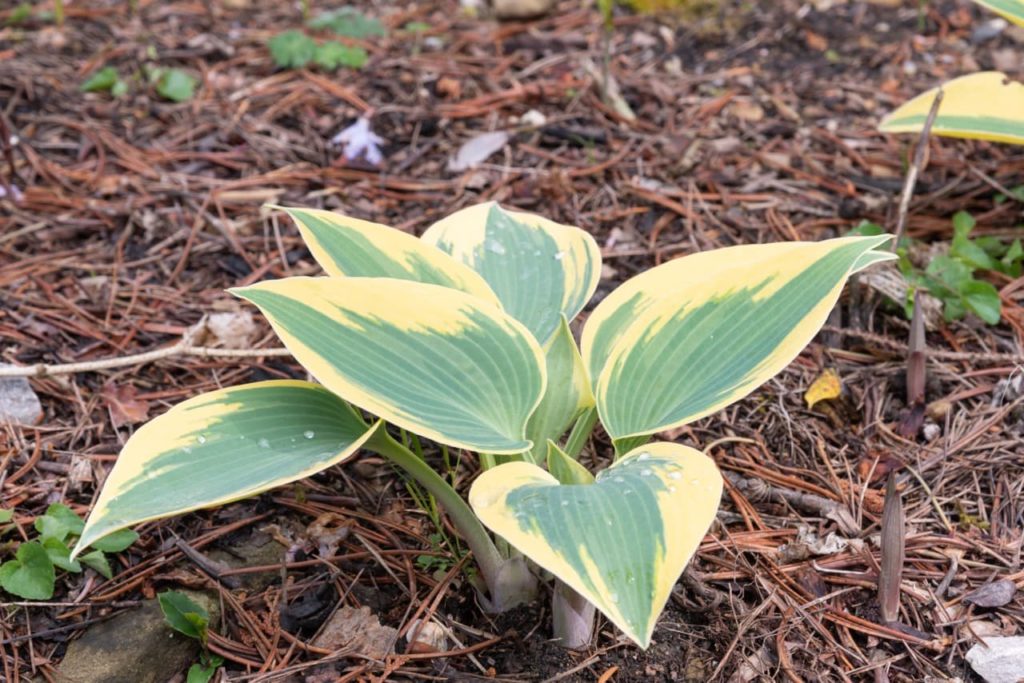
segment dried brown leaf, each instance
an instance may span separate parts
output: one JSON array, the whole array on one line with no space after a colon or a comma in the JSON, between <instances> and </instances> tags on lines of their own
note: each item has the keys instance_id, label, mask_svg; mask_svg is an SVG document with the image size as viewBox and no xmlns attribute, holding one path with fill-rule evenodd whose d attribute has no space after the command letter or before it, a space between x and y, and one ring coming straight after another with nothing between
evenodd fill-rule
<instances>
[{"instance_id":1,"label":"dried brown leaf","mask_svg":"<svg viewBox=\"0 0 1024 683\"><path fill-rule=\"evenodd\" d=\"M1012 580L1002 579L983 585L962 597L964 602L981 607L991 608L1004 606L1012 601L1016 591L1016 585Z\"/></svg>"},{"instance_id":2,"label":"dried brown leaf","mask_svg":"<svg viewBox=\"0 0 1024 683\"><path fill-rule=\"evenodd\" d=\"M128 424L140 423L149 419L149 402L137 398L137 389L132 385L125 385L117 386L108 382L102 387L101 396L110 414L112 423L115 428Z\"/></svg>"}]
</instances>

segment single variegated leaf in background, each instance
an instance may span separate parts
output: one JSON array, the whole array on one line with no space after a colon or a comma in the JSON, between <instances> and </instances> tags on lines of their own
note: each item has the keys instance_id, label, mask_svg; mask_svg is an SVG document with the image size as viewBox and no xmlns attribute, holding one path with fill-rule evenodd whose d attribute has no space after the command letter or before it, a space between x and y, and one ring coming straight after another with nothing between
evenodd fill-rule
<instances>
[{"instance_id":1,"label":"single variegated leaf in background","mask_svg":"<svg viewBox=\"0 0 1024 683\"><path fill-rule=\"evenodd\" d=\"M1024 26L1024 0L974 0L974 2L998 14L1017 25Z\"/></svg>"},{"instance_id":2,"label":"single variegated leaf in background","mask_svg":"<svg viewBox=\"0 0 1024 683\"><path fill-rule=\"evenodd\" d=\"M562 450L553 441L547 441L547 460L548 470L554 478L564 485L584 485L594 483L595 477L582 465Z\"/></svg>"},{"instance_id":3,"label":"single variegated leaf in background","mask_svg":"<svg viewBox=\"0 0 1024 683\"><path fill-rule=\"evenodd\" d=\"M820 329L855 264L874 247L890 238L884 236L848 237L815 243L803 242L740 246L693 254L652 269L628 281L599 305L587 322L583 337L583 357L595 380L596 405L607 432L618 442L682 425L712 413L740 399L788 365Z\"/></svg>"},{"instance_id":4,"label":"single variegated leaf in background","mask_svg":"<svg viewBox=\"0 0 1024 683\"><path fill-rule=\"evenodd\" d=\"M543 395L545 384L544 354L523 325L491 303L456 289L406 280L356 277L328 278L296 277L265 282L232 292L258 306L296 359L320 382L346 400L398 426L444 444L487 453L519 454L532 446L525 434L526 422Z\"/></svg>"},{"instance_id":5,"label":"single variegated leaf in background","mask_svg":"<svg viewBox=\"0 0 1024 683\"><path fill-rule=\"evenodd\" d=\"M991 71L972 74L954 79L942 85L943 98L931 130L934 135L1024 144L1024 84L1010 79L1003 73ZM890 133L917 133L922 130L937 92L937 88L917 96L887 116L878 127L880 131Z\"/></svg>"},{"instance_id":6,"label":"single variegated leaf in background","mask_svg":"<svg viewBox=\"0 0 1024 683\"><path fill-rule=\"evenodd\" d=\"M435 224L424 233L422 239L454 257L480 274L498 297L506 311L526 325L543 347L556 334L562 314L570 321L577 315L596 290L601 270L600 250L592 237L580 228L559 224L539 216L506 210L492 202L463 209Z\"/></svg>"},{"instance_id":7,"label":"single variegated leaf in background","mask_svg":"<svg viewBox=\"0 0 1024 683\"><path fill-rule=\"evenodd\" d=\"M283 208L297 225L305 243L317 261L329 276L385 277L430 283L458 289L498 304L497 298L480 275L464 264L413 236L391 227L323 210L295 208Z\"/></svg>"},{"instance_id":8,"label":"single variegated leaf in background","mask_svg":"<svg viewBox=\"0 0 1024 683\"><path fill-rule=\"evenodd\" d=\"M506 463L483 473L471 487L469 501L483 523L530 559L586 598L641 647L647 648L656 622L680 574L696 550L715 516L722 491L722 478L712 460L693 448L661 441L637 448L598 475L592 485L560 485L556 478L539 467L525 462Z\"/></svg>"},{"instance_id":9,"label":"single variegated leaf in background","mask_svg":"<svg viewBox=\"0 0 1024 683\"><path fill-rule=\"evenodd\" d=\"M559 440L581 413L594 405L592 390L577 345L567 322L563 316L561 326L546 348L547 385L543 399L530 418L527 428L527 436L533 443L533 447L524 456L536 464L542 462L547 455L547 440Z\"/></svg>"},{"instance_id":10,"label":"single variegated leaf in background","mask_svg":"<svg viewBox=\"0 0 1024 683\"><path fill-rule=\"evenodd\" d=\"M137 430L124 446L90 514L74 550L74 556L118 530L143 522L238 500L311 475L351 456L374 432L348 404L319 385L301 381L283 380L261 382L210 392L182 402Z\"/></svg>"}]
</instances>

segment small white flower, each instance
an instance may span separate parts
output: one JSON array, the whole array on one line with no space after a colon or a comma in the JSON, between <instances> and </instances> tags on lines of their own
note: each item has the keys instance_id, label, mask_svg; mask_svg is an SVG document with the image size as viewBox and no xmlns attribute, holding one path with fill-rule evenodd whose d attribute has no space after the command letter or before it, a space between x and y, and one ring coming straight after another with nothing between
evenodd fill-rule
<instances>
[{"instance_id":1,"label":"small white flower","mask_svg":"<svg viewBox=\"0 0 1024 683\"><path fill-rule=\"evenodd\" d=\"M370 120L366 117L361 117L357 121L340 132L331 139L331 143L343 146L343 154L346 160L354 160L362 155L371 164L379 166L383 160L383 154L379 146L386 141L370 129Z\"/></svg>"},{"instance_id":2,"label":"small white flower","mask_svg":"<svg viewBox=\"0 0 1024 683\"><path fill-rule=\"evenodd\" d=\"M10 191L10 197L15 203L19 203L24 199L24 195L18 187L12 183L9 185ZM2 184L0 184L0 198L8 197L7 188Z\"/></svg>"}]
</instances>

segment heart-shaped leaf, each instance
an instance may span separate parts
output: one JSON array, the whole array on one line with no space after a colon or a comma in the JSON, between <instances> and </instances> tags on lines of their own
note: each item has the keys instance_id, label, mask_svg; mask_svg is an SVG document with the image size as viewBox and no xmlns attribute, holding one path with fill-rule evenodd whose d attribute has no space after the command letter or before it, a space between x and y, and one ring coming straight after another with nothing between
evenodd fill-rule
<instances>
[{"instance_id":1,"label":"heart-shaped leaf","mask_svg":"<svg viewBox=\"0 0 1024 683\"><path fill-rule=\"evenodd\" d=\"M81 534L84 527L84 521L80 518L67 506L59 503L49 505L45 514L36 519L34 525L41 538L52 538L63 543L69 536L76 536Z\"/></svg>"},{"instance_id":2,"label":"heart-shaped leaf","mask_svg":"<svg viewBox=\"0 0 1024 683\"><path fill-rule=\"evenodd\" d=\"M582 338L583 358L592 376L598 410L606 430L618 442L692 422L744 397L791 362L820 329L851 272L894 255L868 252L889 239L888 235L842 238L815 243L803 242L739 246L689 255L633 277L601 302L587 321Z\"/></svg>"},{"instance_id":3,"label":"heart-shaped leaf","mask_svg":"<svg viewBox=\"0 0 1024 683\"><path fill-rule=\"evenodd\" d=\"M407 280L357 277L325 278L296 277L266 282L233 292L259 306L285 345L310 373L342 398L401 427L439 442L481 452L508 454L521 453L532 445L525 435L526 422L540 400L545 387L544 355L526 328L494 304L456 289Z\"/></svg>"},{"instance_id":4,"label":"heart-shaped leaf","mask_svg":"<svg viewBox=\"0 0 1024 683\"><path fill-rule=\"evenodd\" d=\"M136 431L123 448L95 503L71 557L89 546L113 551L125 548L135 535L111 535L119 530L138 523L238 500L316 473L353 455L374 432L348 404L321 386L309 382L286 380L255 383L211 392L183 402Z\"/></svg>"},{"instance_id":5,"label":"heart-shaped leaf","mask_svg":"<svg viewBox=\"0 0 1024 683\"><path fill-rule=\"evenodd\" d=\"M41 541L42 545L46 551L48 556L53 564L61 569L75 573L80 573L82 569L79 562L70 558L70 550L64 542L54 537L48 537Z\"/></svg>"},{"instance_id":6,"label":"heart-shaped leaf","mask_svg":"<svg viewBox=\"0 0 1024 683\"><path fill-rule=\"evenodd\" d=\"M596 290L601 270L600 250L592 237L580 228L559 224L536 215L505 210L493 202L463 209L436 223L423 234L422 239L454 257L482 275L500 300L505 310L526 326L543 347L556 334L563 314L571 322Z\"/></svg>"},{"instance_id":7,"label":"heart-shaped leaf","mask_svg":"<svg viewBox=\"0 0 1024 683\"><path fill-rule=\"evenodd\" d=\"M547 471L526 462L507 463L484 472L471 487L470 503L484 524L525 555L586 598L641 647L647 648L656 622L680 574L696 550L714 518L721 497L722 479L713 461L695 449L661 441L635 449L598 475L591 485L562 485Z\"/></svg>"},{"instance_id":8,"label":"heart-shaped leaf","mask_svg":"<svg viewBox=\"0 0 1024 683\"><path fill-rule=\"evenodd\" d=\"M297 224L307 246L326 273L333 276L368 277L384 277L430 283L461 290L497 304L497 297L480 275L470 268L442 251L413 236L393 228L324 210L283 208Z\"/></svg>"},{"instance_id":9,"label":"heart-shaped leaf","mask_svg":"<svg viewBox=\"0 0 1024 683\"><path fill-rule=\"evenodd\" d=\"M54 566L46 550L39 543L29 542L19 545L15 559L0 564L0 585L5 591L29 600L47 600L52 597L55 583L55 573Z\"/></svg>"}]
</instances>

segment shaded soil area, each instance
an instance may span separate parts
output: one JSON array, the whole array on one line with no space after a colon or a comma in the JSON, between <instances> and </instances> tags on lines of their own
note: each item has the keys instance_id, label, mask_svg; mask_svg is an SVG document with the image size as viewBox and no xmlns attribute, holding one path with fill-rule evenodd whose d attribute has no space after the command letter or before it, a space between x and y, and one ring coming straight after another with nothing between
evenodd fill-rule
<instances>
[{"instance_id":1,"label":"shaded soil area","mask_svg":"<svg viewBox=\"0 0 1024 683\"><path fill-rule=\"evenodd\" d=\"M256 0L119 2L75 0L61 30L37 14L12 24L13 7L0 12L0 119L4 128L0 208L0 362L19 364L88 362L169 347L214 313L237 326L205 343L261 348L279 346L268 325L223 290L265 279L320 272L292 224L267 203L329 208L417 233L462 206L491 199L587 229L601 244L605 266L596 301L635 273L694 251L740 244L837 236L866 219L891 229L914 140L876 133L879 118L912 95L957 75L994 67L1024 78L1024 31L991 24L991 17L967 2L705 2L682 18L641 16L620 8L607 48L608 66L635 120L604 99L598 82L606 49L596 8L567 0L536 20L504 22L467 13L457 2L357 3L360 11L383 22L388 34L349 40L370 56L361 70L277 69L265 44L279 31L304 25L298 4ZM1024 278L986 273L1001 294L1002 322L989 326L972 316L928 330L927 410L909 433L905 400L909 325L900 307L863 282L849 288L821 336L780 375L734 407L663 437L709 450L729 481L719 517L673 596L645 653L604 622L589 650L569 653L552 645L545 601L496 618L484 614L465 575L462 549L418 507L403 478L379 458L363 456L295 485L217 509L141 525L139 542L113 559L113 580L91 573L63 575L51 603L6 605L0 616L3 680L54 680L70 639L93 624L170 588L203 589L219 597L224 617L208 648L225 659L221 680L876 681L975 680L963 656L982 637L1021 634L1024 602L1018 593L1000 607L971 606L962 597L995 579L1024 585L1021 549L1024 520ZM0 507L15 510L16 529L3 537L5 560L51 502L63 502L84 516L125 439L149 417L204 391L251 381L306 376L289 356L168 357L151 362L31 380L45 411L37 425L3 427L0 448ZM979 234L1008 240L1021 235L1022 203L999 196L1024 182L1024 152L1015 147L932 139L906 229L923 255L948 249L954 212L971 211ZM879 533L886 477L899 475L907 523L899 624L884 626L878 609ZM374 657L355 640L322 648L312 643L340 605L363 607L399 633L397 653ZM331 138L364 115L383 141L381 164L348 159ZM509 143L471 170L450 170L459 148L483 132L509 130ZM198 79L194 97L178 104L161 97L147 76L156 67L181 69ZM405 646L413 620L430 616L448 632L450 652L435 657ZM803 394L827 367L838 372L843 395L809 409ZM325 515L350 525L346 536L322 555L308 526ZM104 66L116 68L125 93L82 92L81 83ZM599 433L582 458L587 465L607 465L609 446ZM464 488L477 471L465 457L452 476ZM343 4L312 1L314 15Z\"/></svg>"}]
</instances>

